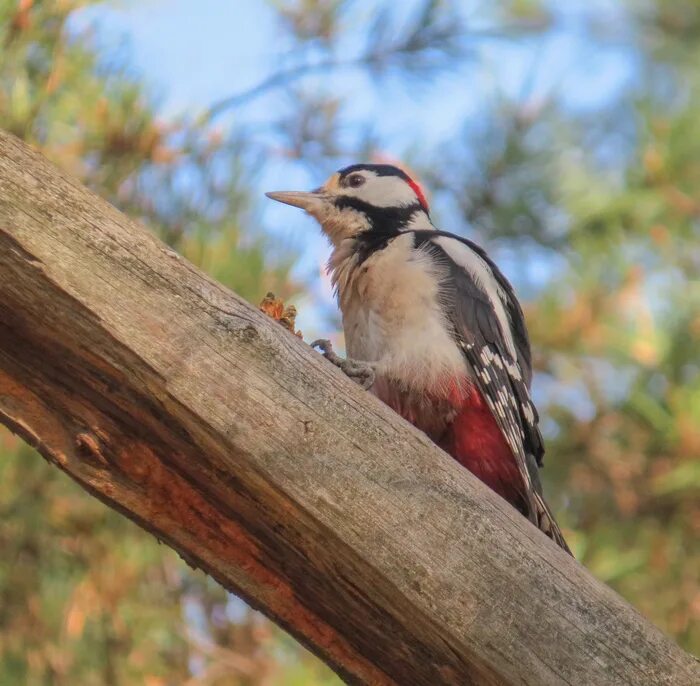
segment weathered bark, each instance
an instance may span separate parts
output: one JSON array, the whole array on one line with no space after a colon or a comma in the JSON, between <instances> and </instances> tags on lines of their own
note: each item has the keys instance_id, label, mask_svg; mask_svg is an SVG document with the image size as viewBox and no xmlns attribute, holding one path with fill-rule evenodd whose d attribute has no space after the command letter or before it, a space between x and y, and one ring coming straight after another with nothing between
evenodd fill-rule
<instances>
[{"instance_id":1,"label":"weathered bark","mask_svg":"<svg viewBox=\"0 0 700 686\"><path fill-rule=\"evenodd\" d=\"M460 684L689 685L700 683L698 663L419 433L292 335L187 263L138 226L7 134L0 137L0 419L90 492L169 544L186 559L277 621L336 669L348 682L374 684Z\"/></svg>"}]
</instances>

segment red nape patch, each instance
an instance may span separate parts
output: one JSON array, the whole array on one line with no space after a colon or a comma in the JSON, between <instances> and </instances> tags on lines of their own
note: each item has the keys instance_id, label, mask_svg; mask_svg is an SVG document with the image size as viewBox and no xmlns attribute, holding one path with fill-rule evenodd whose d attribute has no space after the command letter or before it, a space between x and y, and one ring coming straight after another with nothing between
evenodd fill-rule
<instances>
[{"instance_id":1,"label":"red nape patch","mask_svg":"<svg viewBox=\"0 0 700 686\"><path fill-rule=\"evenodd\" d=\"M458 413L449 429L441 442L441 447L488 486L522 512L526 511L522 480L515 458L491 412L479 391L471 387L461 398Z\"/></svg>"},{"instance_id":2,"label":"red nape patch","mask_svg":"<svg viewBox=\"0 0 700 686\"><path fill-rule=\"evenodd\" d=\"M408 178L407 182L418 198L419 201L426 213L429 212L429 207L425 196L423 191L421 187L414 179Z\"/></svg>"}]
</instances>

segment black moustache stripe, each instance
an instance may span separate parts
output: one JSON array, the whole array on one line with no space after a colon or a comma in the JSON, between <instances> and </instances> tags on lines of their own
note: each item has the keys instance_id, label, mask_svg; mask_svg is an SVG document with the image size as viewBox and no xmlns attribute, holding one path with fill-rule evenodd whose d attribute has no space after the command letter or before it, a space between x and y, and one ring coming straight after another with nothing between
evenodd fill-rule
<instances>
[{"instance_id":1,"label":"black moustache stripe","mask_svg":"<svg viewBox=\"0 0 700 686\"><path fill-rule=\"evenodd\" d=\"M406 206L392 207L377 207L352 196L339 196L332 201L339 210L349 208L362 213L367 217L371 228L355 237L358 260L358 264L362 264L370 255L387 247L390 241L400 235L402 231L411 220L417 212L425 212L419 203Z\"/></svg>"},{"instance_id":2,"label":"black moustache stripe","mask_svg":"<svg viewBox=\"0 0 700 686\"><path fill-rule=\"evenodd\" d=\"M416 212L424 211L419 203L404 206L392 207L378 207L352 196L338 196L333 201L334 205L339 209L351 208L366 215L372 225L373 229L379 230L398 229L408 223Z\"/></svg>"}]
</instances>

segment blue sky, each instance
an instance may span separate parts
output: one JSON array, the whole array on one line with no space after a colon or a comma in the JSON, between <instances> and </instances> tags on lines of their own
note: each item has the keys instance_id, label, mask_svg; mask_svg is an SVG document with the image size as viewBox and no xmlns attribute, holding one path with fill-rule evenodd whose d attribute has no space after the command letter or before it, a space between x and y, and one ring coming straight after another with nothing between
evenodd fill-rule
<instances>
[{"instance_id":1,"label":"blue sky","mask_svg":"<svg viewBox=\"0 0 700 686\"><path fill-rule=\"evenodd\" d=\"M120 0L83 11L83 18L97 21L105 44L125 42L136 70L162 97L162 110L166 115L198 111L217 100L250 87L282 65L286 51L269 4L260 0L196 0ZM366 114L372 105L381 113L390 104L391 129L406 120L416 126L415 105L420 105L425 125L418 128L430 138L437 122L436 137L444 136L491 90L498 89L511 96L521 96L525 89L545 95L555 87L568 106L579 109L594 107L611 94L632 74L628 56L602 35L600 43L592 44L584 29L590 17L605 16L608 35L622 35L625 31L625 16L611 0L572 0L558 4L556 25L546 41L512 43L499 39L475 41L476 63L468 70L434 84L439 88L451 82L450 98L438 97L428 83L416 96L390 92L399 99L389 104L382 93L372 93L364 79L351 79L351 88L365 88L356 100L358 112ZM350 15L345 39L349 47L376 0L361 3L363 10ZM465 0L459 4L473 26L488 26L482 8L490 3ZM404 3L408 10L413 2ZM406 144L400 138L396 145Z\"/></svg>"},{"instance_id":2,"label":"blue sky","mask_svg":"<svg viewBox=\"0 0 700 686\"><path fill-rule=\"evenodd\" d=\"M387 78L379 88L362 73L350 71L307 77L306 87L323 89L330 85L341 90L347 104L344 116L349 124L369 121L376 127L385 153L400 160L411 150L429 154L458 135L465 122L476 121L488 111L484 103L502 95L535 105L554 95L566 108L579 111L595 110L634 77L634 62L616 42L627 31L624 15L613 0L570 0L553 4L557 20L545 39L512 41L490 38L472 42L473 58L449 74L406 88L406 82ZM273 11L262 0L123 0L89 8L78 15L76 23L95 22L105 54L124 54L135 72L156 95L163 117L196 115L218 100L246 90L285 65L289 52ZM305 188L318 185L322 179L311 178L302 165L283 163L269 165L259 179L261 221L302 250L296 273L308 281L312 299L301 303L301 327L310 334L323 333L318 308L330 304L331 294L319 271L328 249L312 221L299 212L263 201L263 190ZM347 18L340 49L349 55L356 49L357 39L379 0L363 0ZM221 118L222 127L231 121L266 121L279 105L272 92ZM459 4L462 15L477 29L489 27L488 1L465 0ZM545 279L552 265L533 263L529 280ZM595 29L596 41L591 41L591 17L605 18ZM499 257L506 274L513 265L506 254ZM415 0L404 3L408 13Z\"/></svg>"},{"instance_id":3,"label":"blue sky","mask_svg":"<svg viewBox=\"0 0 700 686\"><path fill-rule=\"evenodd\" d=\"M82 13L85 20L97 20L103 41L114 46L125 42L135 68L156 92L162 96L162 110L166 115L197 111L216 99L254 85L274 65L270 63L270 42L275 34L274 16L266 3L249 0L230 2L223 0L150 0L144 1L124 0L90 8Z\"/></svg>"}]
</instances>

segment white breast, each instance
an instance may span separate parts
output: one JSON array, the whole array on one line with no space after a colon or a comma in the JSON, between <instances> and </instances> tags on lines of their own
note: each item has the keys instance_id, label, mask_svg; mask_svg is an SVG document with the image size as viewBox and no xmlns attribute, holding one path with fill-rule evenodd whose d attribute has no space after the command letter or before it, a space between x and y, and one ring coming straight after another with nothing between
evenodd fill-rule
<instances>
[{"instance_id":1,"label":"white breast","mask_svg":"<svg viewBox=\"0 0 700 686\"><path fill-rule=\"evenodd\" d=\"M358 266L357 258L349 243L338 247L331 258L330 266L338 291L348 354L353 359L377 362L377 375L410 390L422 391L446 389L452 379L463 377L466 371L462 354L449 333L449 327L439 303L439 284L445 273L429 254L413 247L413 234L406 234L392 240L386 248L375 253Z\"/></svg>"}]
</instances>

